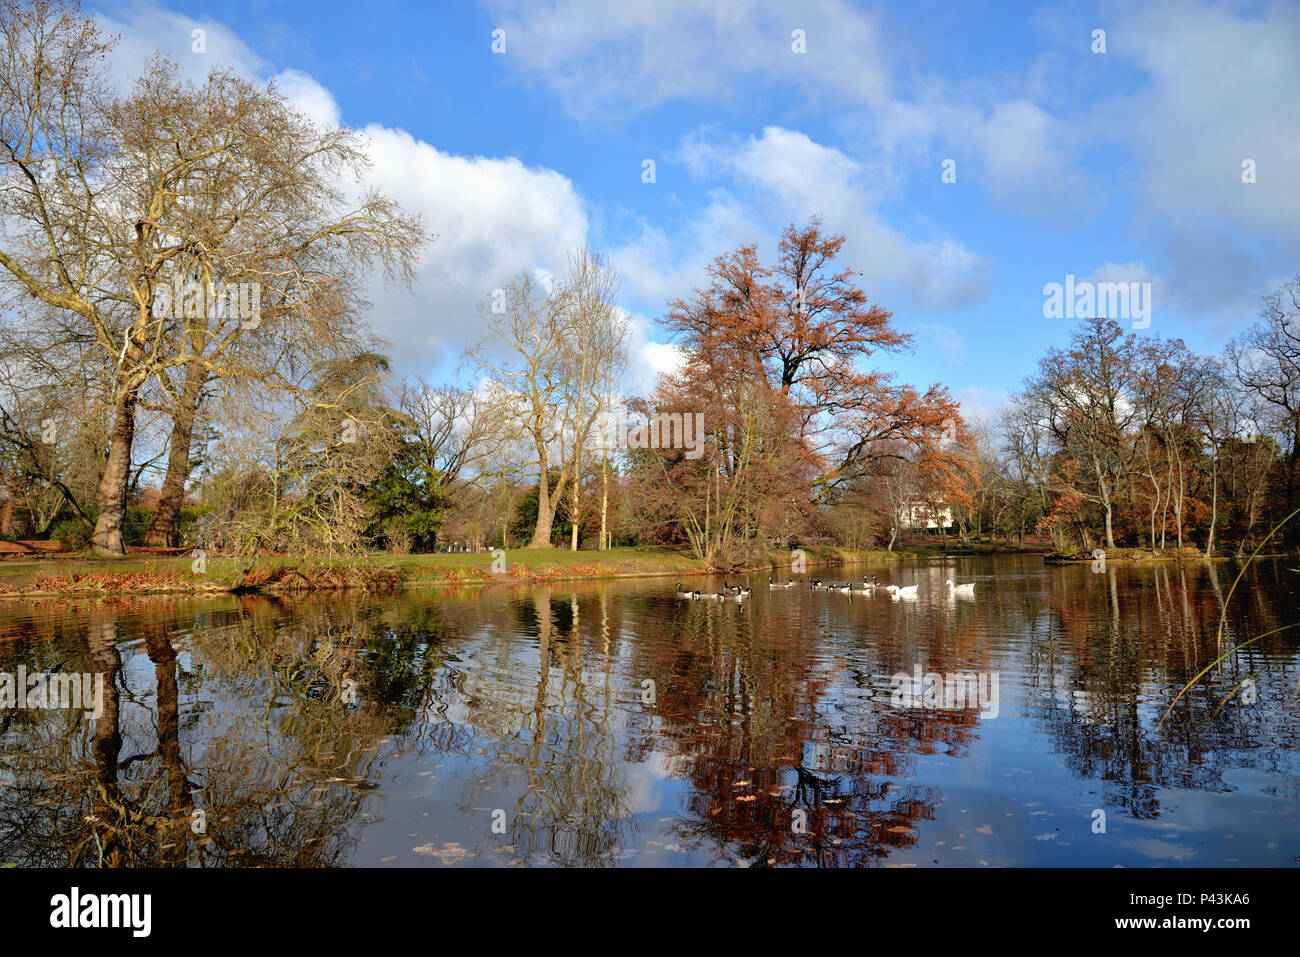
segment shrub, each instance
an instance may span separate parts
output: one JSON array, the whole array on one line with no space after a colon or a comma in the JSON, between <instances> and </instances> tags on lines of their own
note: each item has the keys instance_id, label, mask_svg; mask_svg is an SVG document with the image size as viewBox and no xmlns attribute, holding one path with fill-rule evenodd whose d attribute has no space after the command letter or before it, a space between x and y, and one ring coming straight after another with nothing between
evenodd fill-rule
<instances>
[{"instance_id":1,"label":"shrub","mask_svg":"<svg viewBox=\"0 0 1300 957\"><path fill-rule=\"evenodd\" d=\"M402 555L410 554L413 542L413 536L407 527L403 524L394 522L388 526L384 535L385 543L388 551L393 554Z\"/></svg>"},{"instance_id":2,"label":"shrub","mask_svg":"<svg viewBox=\"0 0 1300 957\"><path fill-rule=\"evenodd\" d=\"M76 552L83 551L89 546L93 529L78 519L70 519L62 522L53 529L51 535L52 539L59 542L68 550Z\"/></svg>"}]
</instances>

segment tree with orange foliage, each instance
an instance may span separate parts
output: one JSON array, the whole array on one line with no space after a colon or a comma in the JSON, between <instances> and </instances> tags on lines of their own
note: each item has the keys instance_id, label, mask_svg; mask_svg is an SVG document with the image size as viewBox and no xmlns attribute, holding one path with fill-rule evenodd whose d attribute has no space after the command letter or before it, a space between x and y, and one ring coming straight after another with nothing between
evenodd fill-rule
<instances>
[{"instance_id":1,"label":"tree with orange foliage","mask_svg":"<svg viewBox=\"0 0 1300 957\"><path fill-rule=\"evenodd\" d=\"M876 351L897 352L910 347L911 337L891 326L892 313L872 302L855 282L855 271L833 266L846 240L843 235L824 235L817 217L804 227L788 226L781 237L776 264L764 266L752 244L716 258L709 267L710 285L688 300L674 299L663 322L692 360L731 376L751 376L785 398L798 415L799 437L826 466L814 483L824 494L865 477L875 461L895 455L893 439L918 447L961 425L959 407L943 386L933 385L924 392L894 382L891 373L863 368Z\"/></svg>"},{"instance_id":2,"label":"tree with orange foliage","mask_svg":"<svg viewBox=\"0 0 1300 957\"><path fill-rule=\"evenodd\" d=\"M963 422L961 429L954 427L942 442L922 441L915 458L914 468L918 494L936 520L945 548L947 544L946 526L942 518L942 509L946 506L953 509L960 507L969 511L973 505L973 492L979 487L979 478L974 434Z\"/></svg>"},{"instance_id":3,"label":"tree with orange foliage","mask_svg":"<svg viewBox=\"0 0 1300 957\"><path fill-rule=\"evenodd\" d=\"M680 529L696 556L714 567L741 564L754 541L784 539L799 532L809 506L812 484L820 465L799 436L801 416L784 394L752 375L737 376L690 354L681 371L663 377L651 404L635 403L636 411L652 414L679 415L685 422L698 415L704 426L690 449L665 441L659 448L633 449L629 455L630 469L637 482L640 511L650 521Z\"/></svg>"}]
</instances>

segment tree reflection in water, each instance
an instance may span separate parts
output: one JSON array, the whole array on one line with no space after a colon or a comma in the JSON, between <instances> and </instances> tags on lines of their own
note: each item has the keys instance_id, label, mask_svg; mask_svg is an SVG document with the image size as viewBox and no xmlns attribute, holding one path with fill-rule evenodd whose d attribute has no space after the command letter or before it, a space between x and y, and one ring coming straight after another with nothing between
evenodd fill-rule
<instances>
[{"instance_id":1,"label":"tree reflection in water","mask_svg":"<svg viewBox=\"0 0 1300 957\"><path fill-rule=\"evenodd\" d=\"M336 866L375 859L485 864L611 866L648 852L659 862L823 866L870 866L925 857L924 829L954 815L949 790L965 763L989 764L986 720L974 709L899 709L890 706L892 673L1000 673L1003 693L999 723L1024 741L1046 736L1056 754L1038 753L1036 770L1100 786L1099 804L1141 821L1163 816L1170 788L1229 794L1228 772L1247 768L1270 776L1271 793L1299 801L1296 639L1284 632L1233 655L1157 723L1182 684L1213 658L1226 568L1197 565L1133 569L1041 568L1017 559L993 561L976 603L938 596L912 603L842 600L797 589L738 605L677 601L657 582L522 586L403 595L13 603L0 611L0 668L97 673L106 678L102 717L87 723L79 711L0 711L0 863L47 866ZM1295 619L1296 581L1277 563L1260 565L1227 616L1235 640ZM908 574L936 596L952 567L935 563ZM1223 698L1252 675L1255 703ZM492 831L493 814L504 814L504 834Z\"/></svg>"}]
</instances>

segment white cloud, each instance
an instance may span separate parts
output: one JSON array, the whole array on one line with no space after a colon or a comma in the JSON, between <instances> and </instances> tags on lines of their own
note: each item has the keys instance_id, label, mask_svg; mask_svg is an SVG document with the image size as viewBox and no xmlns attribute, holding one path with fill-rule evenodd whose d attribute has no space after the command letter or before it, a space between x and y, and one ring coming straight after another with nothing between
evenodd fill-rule
<instances>
[{"instance_id":1,"label":"white cloud","mask_svg":"<svg viewBox=\"0 0 1300 957\"><path fill-rule=\"evenodd\" d=\"M1069 188L1079 180L1079 174L1072 170L1073 159L1065 150L1072 143L1066 127L1038 106L1023 99L997 103L987 116L966 118L966 133L981 152L984 174L988 187L1005 200L1017 201L1023 207L1040 202L1044 194L1061 198L1069 194Z\"/></svg>"},{"instance_id":2,"label":"white cloud","mask_svg":"<svg viewBox=\"0 0 1300 957\"><path fill-rule=\"evenodd\" d=\"M663 228L643 222L640 234L633 240L611 251L611 259L625 277L627 290L636 300L663 309L673 297L689 297L690 290L707 284L706 266L715 257L763 234L763 223L757 212L722 189L714 190L708 205L674 225L672 234Z\"/></svg>"},{"instance_id":3,"label":"white cloud","mask_svg":"<svg viewBox=\"0 0 1300 957\"><path fill-rule=\"evenodd\" d=\"M963 418L972 423L985 423L996 424L997 417L1002 407L1010 400L1010 392L1005 389L982 386L974 386L959 391L955 396L959 404Z\"/></svg>"},{"instance_id":4,"label":"white cloud","mask_svg":"<svg viewBox=\"0 0 1300 957\"><path fill-rule=\"evenodd\" d=\"M924 349L935 348L954 366L959 366L965 363L967 352L967 342L965 336L951 325L940 323L923 322L918 325L917 346Z\"/></svg>"},{"instance_id":5,"label":"white cloud","mask_svg":"<svg viewBox=\"0 0 1300 957\"><path fill-rule=\"evenodd\" d=\"M623 0L615 5L599 0L555 0L549 4L525 0L488 0L492 27L506 30L507 49L502 65L519 66L554 89L572 113L582 119L615 118L677 98L740 102L755 85L790 83L804 89L811 98L881 106L889 99L889 47L882 41L875 17L840 0L814 0L794 8L777 0L718 0L705 5L686 0ZM794 53L792 36L795 29L804 31L807 53Z\"/></svg>"},{"instance_id":6,"label":"white cloud","mask_svg":"<svg viewBox=\"0 0 1300 957\"><path fill-rule=\"evenodd\" d=\"M1293 184L1300 144L1300 58L1296 54L1300 28L1300 6L1270 3L1246 15L1230 4L1160 3L1122 9L1120 54L1145 73L1146 84L1117 105L1113 117L1123 123L1111 132L1129 140L1145 162L1137 195L1143 207L1180 224L1204 228L1207 213L1241 226L1295 238L1300 231L1300 192ZM1247 158L1256 161L1257 183L1242 183L1242 164Z\"/></svg>"},{"instance_id":7,"label":"white cloud","mask_svg":"<svg viewBox=\"0 0 1300 957\"><path fill-rule=\"evenodd\" d=\"M138 75L142 67L158 53L174 60L189 79L202 82L214 66L225 66L244 77L257 77L265 73L268 64L233 31L215 20L193 18L147 2L108 4L110 12L96 11L92 15L105 35L119 37L111 56L110 71L115 81L124 89ZM195 52L194 30L202 30L203 52Z\"/></svg>"},{"instance_id":8,"label":"white cloud","mask_svg":"<svg viewBox=\"0 0 1300 957\"><path fill-rule=\"evenodd\" d=\"M416 367L420 372L478 337L484 331L476 315L476 305L521 272L564 270L569 252L586 241L588 222L583 201L567 178L550 169L527 167L515 158L464 157L443 152L401 130L369 125L364 130L373 166L368 179L409 211L422 213L428 230L439 237L425 249L413 297L404 290L375 289L372 322L378 332L392 343L396 365L403 371Z\"/></svg>"},{"instance_id":9,"label":"white cloud","mask_svg":"<svg viewBox=\"0 0 1300 957\"><path fill-rule=\"evenodd\" d=\"M311 76L299 70L289 69L276 74L272 79L281 95L292 101L296 109L319 126L336 126L342 124L341 113L333 94Z\"/></svg>"},{"instance_id":10,"label":"white cloud","mask_svg":"<svg viewBox=\"0 0 1300 957\"><path fill-rule=\"evenodd\" d=\"M670 243L664 233L648 229L630 249L618 251L617 258L640 292L670 287L674 296L703 281L703 263L742 244L766 237L760 256L771 259L779 231L790 222L802 223L819 214L827 230L847 235L840 262L862 273L860 281L871 297L897 307L942 308L970 304L983 298L988 290L987 263L950 236L911 240L886 223L878 208L879 198L870 169L841 151L819 144L803 133L769 125L760 136L733 143L688 136L677 155L686 167L698 174L727 178L727 190L715 190L712 201L684 231L689 238L685 244ZM698 273L691 284L681 281L686 270Z\"/></svg>"},{"instance_id":11,"label":"white cloud","mask_svg":"<svg viewBox=\"0 0 1300 957\"><path fill-rule=\"evenodd\" d=\"M679 370L683 361L682 351L675 345L656 342L649 338L655 329L650 320L639 314L627 315L629 327L630 349L629 369L624 384L629 394L647 396L653 391L661 374L673 373Z\"/></svg>"},{"instance_id":12,"label":"white cloud","mask_svg":"<svg viewBox=\"0 0 1300 957\"><path fill-rule=\"evenodd\" d=\"M1165 3L1117 8L1113 53L1144 75L1144 82L1133 92L1098 108L1093 119L1097 131L1130 149L1136 160L1137 180L1133 191L1135 223L1157 244L1166 261L1169 295L1196 315L1215 317L1223 328L1254 317L1260 295L1291 269L1300 253L1300 193L1294 182L1300 147L1300 58L1295 55L1300 29L1300 5L1275 3L1247 9L1234 4ZM1242 182L1242 163L1253 159L1256 182Z\"/></svg>"},{"instance_id":13,"label":"white cloud","mask_svg":"<svg viewBox=\"0 0 1300 957\"><path fill-rule=\"evenodd\" d=\"M413 295L402 288L388 288L376 279L368 295L374 305L368 320L377 333L390 343L395 368L401 373L430 373L484 333L475 306L520 272L564 269L569 251L586 240L589 227L585 205L570 180L554 170L526 166L516 158L465 157L444 152L404 131L371 124L361 131L368 139L372 165L365 182L397 200L409 212L422 214L428 231L439 236L424 251ZM158 51L177 60L186 76L200 83L214 66L227 66L243 77L265 83L269 65L228 28L214 21L196 20L149 3L131 3L97 16L103 29L122 37L113 55L112 71L123 85ZM321 124L339 124L340 112L335 96L312 76L298 69L285 69L270 77L298 111ZM205 30L206 53L191 52L193 29Z\"/></svg>"}]
</instances>

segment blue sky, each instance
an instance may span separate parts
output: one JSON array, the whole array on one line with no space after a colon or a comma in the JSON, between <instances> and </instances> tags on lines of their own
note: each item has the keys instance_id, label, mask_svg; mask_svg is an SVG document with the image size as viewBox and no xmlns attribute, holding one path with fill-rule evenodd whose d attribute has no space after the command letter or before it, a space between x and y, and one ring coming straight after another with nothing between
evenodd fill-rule
<instances>
[{"instance_id":1,"label":"blue sky","mask_svg":"<svg viewBox=\"0 0 1300 957\"><path fill-rule=\"evenodd\" d=\"M914 353L882 360L906 381L948 383L970 414L985 415L1030 372L1045 348L1066 343L1072 322L1043 316L1043 285L1075 277L1152 283L1151 334L1184 338L1194 349L1215 350L1254 316L1263 293L1300 272L1300 4L1290 3L871 4L722 0L708 4L663 2L308 3L259 1L221 4L90 3L121 41L114 69L123 74L157 48L198 76L217 63L277 84L309 114L355 127L372 140L372 182L421 214L437 240L427 249L415 293L375 288L373 321L403 372L442 376L480 330L473 305L521 270L562 268L565 251L583 240L608 253L624 275L623 304L635 318L636 364L628 386L644 391L673 357L653 323L669 299L700 285L708 259L748 241L771 253L782 225L817 215L848 238L843 263L863 271L862 285L916 340ZM505 30L505 53L492 53L493 30ZM942 163L955 162L956 183L941 182ZM655 160L655 183L641 181L645 159ZM193 52L193 29L204 29L205 51ZM806 53L792 50L794 30L804 31ZM1255 183L1241 181L1246 159L1255 163ZM1098 30L1105 30L1105 52L1094 52Z\"/></svg>"}]
</instances>

